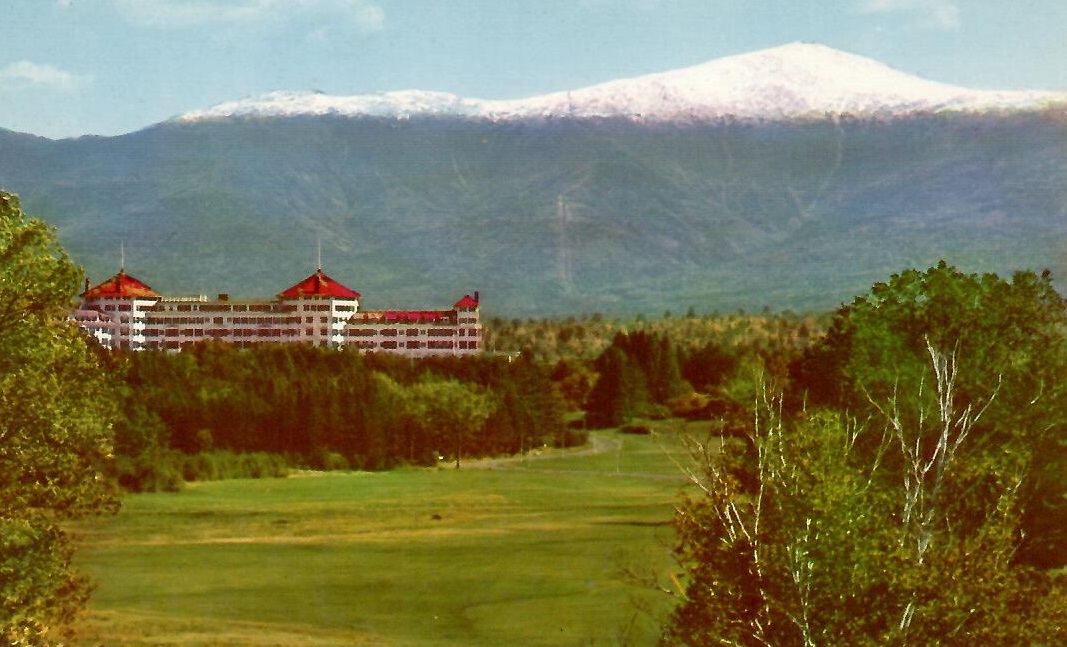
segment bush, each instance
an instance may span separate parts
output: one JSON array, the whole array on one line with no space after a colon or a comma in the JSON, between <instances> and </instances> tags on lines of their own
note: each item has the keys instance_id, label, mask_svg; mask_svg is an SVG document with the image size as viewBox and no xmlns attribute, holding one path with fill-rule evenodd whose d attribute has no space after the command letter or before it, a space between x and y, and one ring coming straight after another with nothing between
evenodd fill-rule
<instances>
[{"instance_id":1,"label":"bush","mask_svg":"<svg viewBox=\"0 0 1067 647\"><path fill-rule=\"evenodd\" d=\"M695 392L671 399L667 404L673 417L683 418L689 420L695 420L706 416L706 410L711 400L711 396L703 393Z\"/></svg>"},{"instance_id":2,"label":"bush","mask_svg":"<svg viewBox=\"0 0 1067 647\"><path fill-rule=\"evenodd\" d=\"M204 452L190 455L172 450L154 449L135 457L117 456L115 463L116 480L124 490L132 492L175 492L181 490L186 482L221 480L239 478L282 478L288 475L289 468L286 459L281 455L262 452L240 454L227 451Z\"/></svg>"},{"instance_id":3,"label":"bush","mask_svg":"<svg viewBox=\"0 0 1067 647\"><path fill-rule=\"evenodd\" d=\"M312 469L329 471L336 470L350 470L351 466L348 460L341 454L337 452L324 450L320 450L315 452L309 459L308 466Z\"/></svg>"},{"instance_id":4,"label":"bush","mask_svg":"<svg viewBox=\"0 0 1067 647\"><path fill-rule=\"evenodd\" d=\"M175 492L181 490L184 484L181 468L182 454L167 450L153 450L134 457L118 456L115 462L116 480L124 490L132 492Z\"/></svg>"},{"instance_id":5,"label":"bush","mask_svg":"<svg viewBox=\"0 0 1067 647\"><path fill-rule=\"evenodd\" d=\"M584 445L588 442L588 431L584 428L568 427L556 435L556 445L561 448L576 447Z\"/></svg>"},{"instance_id":6,"label":"bush","mask_svg":"<svg viewBox=\"0 0 1067 647\"><path fill-rule=\"evenodd\" d=\"M288 475L288 464L283 456L264 452L238 453L227 451L216 451L187 456L183 472L187 481L204 481L243 478L282 478Z\"/></svg>"}]
</instances>

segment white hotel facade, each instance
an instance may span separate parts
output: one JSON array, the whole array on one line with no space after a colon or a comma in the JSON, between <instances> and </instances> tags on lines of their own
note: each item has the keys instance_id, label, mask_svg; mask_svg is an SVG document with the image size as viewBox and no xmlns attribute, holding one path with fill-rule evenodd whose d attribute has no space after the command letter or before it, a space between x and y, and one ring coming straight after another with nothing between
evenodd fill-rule
<instances>
[{"instance_id":1,"label":"white hotel facade","mask_svg":"<svg viewBox=\"0 0 1067 647\"><path fill-rule=\"evenodd\" d=\"M195 343L211 339L243 347L263 343L298 343L337 348L356 348L364 352L385 352L411 357L473 355L482 352L482 327L480 321L478 292L464 297L447 310L402 310L360 311L360 294L331 279L320 269L306 279L284 291L272 300L231 300L224 293L213 299L198 297L164 297L123 270L106 281L90 288L88 282L72 318L106 348L136 350L154 349L176 351Z\"/></svg>"}]
</instances>

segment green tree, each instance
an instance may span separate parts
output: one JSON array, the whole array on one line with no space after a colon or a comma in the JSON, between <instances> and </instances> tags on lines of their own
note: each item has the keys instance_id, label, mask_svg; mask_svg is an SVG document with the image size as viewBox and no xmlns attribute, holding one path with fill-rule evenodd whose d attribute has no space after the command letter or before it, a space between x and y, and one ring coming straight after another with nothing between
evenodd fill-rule
<instances>
[{"instance_id":1,"label":"green tree","mask_svg":"<svg viewBox=\"0 0 1067 647\"><path fill-rule=\"evenodd\" d=\"M664 635L668 640L690 644L805 645L1064 644L1067 639L1067 588L1062 577L1047 567L1061 562L1066 546L1062 524L1034 524L1042 514L1062 515L1064 504L1064 440L1065 308L1048 275L1017 273L1010 284L993 275L966 275L943 263L924 272L904 271L839 311L826 337L793 366L792 407L768 393L781 393L781 384L763 389L746 442L721 443L722 457L698 444L699 458L691 477L701 493L683 505L677 518L680 559L690 577L685 595Z\"/></svg>"},{"instance_id":2,"label":"green tree","mask_svg":"<svg viewBox=\"0 0 1067 647\"><path fill-rule=\"evenodd\" d=\"M56 643L87 602L90 586L72 567L73 546L60 523L79 516L113 510L117 506L104 472L110 459L112 436L110 426L116 412L114 389L84 335L66 318L81 275L60 247L54 231L36 219L26 219L15 196L0 192L0 642L12 645L46 645Z\"/></svg>"},{"instance_id":3,"label":"green tree","mask_svg":"<svg viewBox=\"0 0 1067 647\"><path fill-rule=\"evenodd\" d=\"M376 371L372 375L374 395L370 409L376 418L375 427L388 431L389 452L393 458L412 464L426 464L437 459L428 455L439 448L428 446L429 442L423 432L423 425L414 406L411 402L411 395L406 387L398 383L385 373Z\"/></svg>"},{"instance_id":4,"label":"green tree","mask_svg":"<svg viewBox=\"0 0 1067 647\"><path fill-rule=\"evenodd\" d=\"M725 382L737 369L739 361L735 354L730 351L719 341L715 340L706 343L701 347L687 354L681 366L681 375L700 392L713 392Z\"/></svg>"},{"instance_id":5,"label":"green tree","mask_svg":"<svg viewBox=\"0 0 1067 647\"><path fill-rule=\"evenodd\" d=\"M811 413L792 421L782 416L781 400L764 395L756 409L748 441L693 444L697 459L690 476L698 492L683 503L675 520L679 541L677 553L687 577L683 601L674 612L663 636L666 644L713 645L971 645L1063 644L1067 636L1067 588L1061 577L1013 560L1020 530L1019 494L1029 457L1010 453L998 458L970 451L979 411L959 410L951 403L956 359L931 353L929 374L937 403L921 429L907 428L899 411L889 411L888 426L862 425L836 412ZM859 450L868 435L880 449L873 456Z\"/></svg>"},{"instance_id":6,"label":"green tree","mask_svg":"<svg viewBox=\"0 0 1067 647\"><path fill-rule=\"evenodd\" d=\"M650 399L646 378L639 365L622 349L616 345L611 345L596 361L595 365L598 373L598 377L588 396L586 407L589 423L595 427L607 427L621 425L641 412L648 410Z\"/></svg>"},{"instance_id":7,"label":"green tree","mask_svg":"<svg viewBox=\"0 0 1067 647\"><path fill-rule=\"evenodd\" d=\"M668 336L638 331L631 333L620 333L615 336L611 345L593 362L599 376L587 396L586 409L589 421L595 426L616 426L636 416L645 415L650 416L667 415L666 405L671 398L691 393L693 388L682 377L678 356Z\"/></svg>"},{"instance_id":8,"label":"green tree","mask_svg":"<svg viewBox=\"0 0 1067 647\"><path fill-rule=\"evenodd\" d=\"M460 467L461 458L467 446L479 433L492 412L492 400L483 389L451 378L443 379L428 375L409 389L411 406L416 417L429 431L428 436L447 446L452 451L456 468Z\"/></svg>"},{"instance_id":9,"label":"green tree","mask_svg":"<svg viewBox=\"0 0 1067 647\"><path fill-rule=\"evenodd\" d=\"M1021 492L1024 539L1017 558L1045 568L1067 564L1067 381L1067 307L1046 273L1018 272L1010 282L991 274L981 276L965 274L944 263L925 271L908 270L874 286L871 292L838 311L825 338L792 367L797 393L793 400L850 412L860 417L884 418L890 403L898 416L914 416L899 422L912 430L922 426L915 417L929 410L937 398L930 375L930 353L953 360L955 374L951 405L962 411L986 411L974 427L973 451L997 454L1006 451L1024 452L1031 458ZM878 447L871 443L863 449L872 453Z\"/></svg>"}]
</instances>

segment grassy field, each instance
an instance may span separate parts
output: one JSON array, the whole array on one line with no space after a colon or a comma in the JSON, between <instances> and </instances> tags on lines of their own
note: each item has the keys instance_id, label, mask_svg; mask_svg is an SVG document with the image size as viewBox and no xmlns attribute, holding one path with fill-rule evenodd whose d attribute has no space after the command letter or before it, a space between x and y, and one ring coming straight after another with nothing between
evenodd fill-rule
<instances>
[{"instance_id":1,"label":"grassy field","mask_svg":"<svg viewBox=\"0 0 1067 647\"><path fill-rule=\"evenodd\" d=\"M98 581L89 616L75 645L546 645L652 645L673 598L658 588L673 590L671 508L684 484L674 460L683 454L676 437L682 427L666 424L652 437L605 433L594 435L594 450L564 455L550 450L513 462L490 462L453 469L299 475L284 479L217 482L196 485L181 493L128 496L119 516L88 521L72 529L81 537L81 565Z\"/></svg>"}]
</instances>

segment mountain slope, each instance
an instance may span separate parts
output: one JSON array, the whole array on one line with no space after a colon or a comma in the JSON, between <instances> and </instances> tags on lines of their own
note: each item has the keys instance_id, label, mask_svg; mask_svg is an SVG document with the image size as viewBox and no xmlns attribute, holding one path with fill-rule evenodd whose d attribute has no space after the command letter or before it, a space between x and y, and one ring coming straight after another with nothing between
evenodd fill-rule
<instances>
[{"instance_id":1,"label":"mountain slope","mask_svg":"<svg viewBox=\"0 0 1067 647\"><path fill-rule=\"evenodd\" d=\"M225 104L121 137L54 141L0 130L0 188L22 194L25 208L57 225L64 244L95 280L115 272L124 243L128 270L163 293L229 293L235 296L266 296L284 288L313 269L319 240L329 274L363 294L365 307L439 307L479 288L488 312L517 316L751 308L830 309L894 271L946 259L968 270L1067 269L1067 108L1062 94L975 92L910 77L876 62L816 45L794 44L688 68L518 101L486 101L418 91L349 98L290 93Z\"/></svg>"},{"instance_id":2,"label":"mountain slope","mask_svg":"<svg viewBox=\"0 0 1067 647\"><path fill-rule=\"evenodd\" d=\"M308 117L169 124L119 138L51 141L0 136L0 187L22 193L27 209L58 224L62 240L95 279L116 271L120 241L125 241L127 270L164 293L228 292L236 296L272 295L312 269L319 239L330 275L364 294L366 307L446 305L466 292L481 289L488 312L519 316L589 312L650 312L747 308L831 308L902 267L931 264L943 257L971 270L1067 269L1067 132L1061 119L1040 117L932 117L886 122L846 121L797 124L641 124L623 120L561 120L546 122L489 122L460 119L367 119Z\"/></svg>"}]
</instances>

